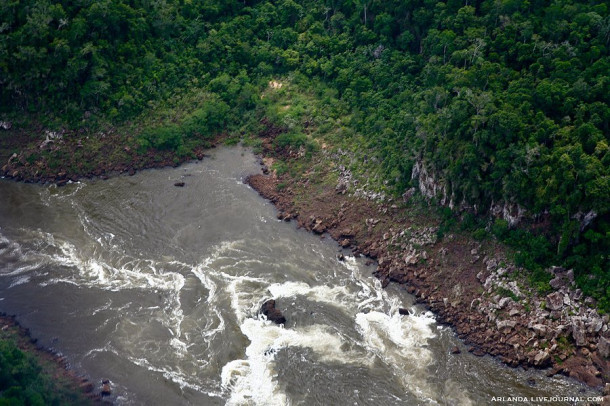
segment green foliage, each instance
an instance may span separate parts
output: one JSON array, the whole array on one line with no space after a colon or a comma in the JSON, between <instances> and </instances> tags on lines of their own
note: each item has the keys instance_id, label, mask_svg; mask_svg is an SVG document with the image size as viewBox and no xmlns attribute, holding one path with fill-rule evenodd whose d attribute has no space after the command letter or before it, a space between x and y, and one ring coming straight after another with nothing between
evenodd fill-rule
<instances>
[{"instance_id":1,"label":"green foliage","mask_svg":"<svg viewBox=\"0 0 610 406\"><path fill-rule=\"evenodd\" d=\"M180 123L171 122L166 124L153 124L141 131L138 137L138 143L142 151L152 148L163 151L168 150L177 152L180 154L188 154L190 147L201 144L201 141L209 139L223 130L226 126L229 114L229 106L221 100L212 99L208 101L204 102L203 106L187 114L180 118Z\"/></svg>"},{"instance_id":2,"label":"green foliage","mask_svg":"<svg viewBox=\"0 0 610 406\"><path fill-rule=\"evenodd\" d=\"M274 142L275 146L280 148L284 148L288 147L296 149L307 144L308 140L305 134L294 132L289 133L284 133L277 136Z\"/></svg>"},{"instance_id":3,"label":"green foliage","mask_svg":"<svg viewBox=\"0 0 610 406\"><path fill-rule=\"evenodd\" d=\"M272 166L272 169L279 175L281 175L287 172L289 168L287 164L285 162L279 161L275 161Z\"/></svg>"},{"instance_id":4,"label":"green foliage","mask_svg":"<svg viewBox=\"0 0 610 406\"><path fill-rule=\"evenodd\" d=\"M487 238L489 234L488 233L484 228L476 228L478 229L474 230L472 234L475 239L479 241L481 241Z\"/></svg>"},{"instance_id":5,"label":"green foliage","mask_svg":"<svg viewBox=\"0 0 610 406\"><path fill-rule=\"evenodd\" d=\"M510 297L513 301L517 302L520 300L519 296L518 296L510 290L502 287L499 287L496 292L502 297Z\"/></svg>"},{"instance_id":6,"label":"green foliage","mask_svg":"<svg viewBox=\"0 0 610 406\"><path fill-rule=\"evenodd\" d=\"M141 146L148 148L150 147L161 150L172 150L177 151L179 147L183 145L184 130L177 125L167 125L169 126L156 127L143 131L140 136L141 138Z\"/></svg>"}]
</instances>

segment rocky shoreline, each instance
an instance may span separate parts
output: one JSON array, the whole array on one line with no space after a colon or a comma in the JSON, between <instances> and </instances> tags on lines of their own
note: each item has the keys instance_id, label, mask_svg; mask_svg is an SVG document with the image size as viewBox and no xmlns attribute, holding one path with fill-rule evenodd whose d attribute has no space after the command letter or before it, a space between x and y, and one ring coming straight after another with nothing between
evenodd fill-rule
<instances>
[{"instance_id":1,"label":"rocky shoreline","mask_svg":"<svg viewBox=\"0 0 610 406\"><path fill-rule=\"evenodd\" d=\"M41 366L41 370L52 377L53 381L58 385L65 388L86 403L98 403L111 394L110 382L97 385L85 377L79 376L75 370L71 368L65 357L37 344L37 339L31 337L29 330L19 325L14 316L10 316L2 313L0 315L0 329L2 332L2 340L10 336L20 350L34 355Z\"/></svg>"},{"instance_id":2,"label":"rocky shoreline","mask_svg":"<svg viewBox=\"0 0 610 406\"><path fill-rule=\"evenodd\" d=\"M206 149L213 148L222 136L204 142L189 155L178 155L171 150L140 152L137 143L133 138L126 137L113 128L93 133L84 130L64 131L54 132L40 129L34 130L15 129L11 126L4 128L0 126L0 176L17 181L28 183L50 183L62 186L71 181L75 182L82 178L98 178L104 180L119 174L134 175L138 170L176 166L194 159L203 160Z\"/></svg>"},{"instance_id":3,"label":"rocky shoreline","mask_svg":"<svg viewBox=\"0 0 610 406\"><path fill-rule=\"evenodd\" d=\"M438 225L415 213L407 195L403 200L380 199L359 189L344 175L345 169L332 164L333 157L319 158L325 163L316 166L336 172L339 180L334 184L317 180L307 174L296 179L285 173L279 174L269 169L274 160L280 157L285 160L298 159L298 151L274 150L272 141L277 132L271 129L263 133L262 173L248 177L246 182L262 196L272 202L278 210L278 219L296 221L299 226L317 234L328 234L344 248L351 248L355 255L363 255L378 262L376 274L383 284L398 283L437 314L440 322L451 325L476 356L491 354L510 366L549 368L548 375L563 374L593 387L604 388L605 394L610 395L610 365L608 359L610 351L609 315L599 316L593 299L585 297L575 286L572 271L556 267L549 270L555 275L551 283L554 291L546 296L537 294L507 257L502 246L490 239L480 242L465 234L455 233L438 238Z\"/></svg>"}]
</instances>

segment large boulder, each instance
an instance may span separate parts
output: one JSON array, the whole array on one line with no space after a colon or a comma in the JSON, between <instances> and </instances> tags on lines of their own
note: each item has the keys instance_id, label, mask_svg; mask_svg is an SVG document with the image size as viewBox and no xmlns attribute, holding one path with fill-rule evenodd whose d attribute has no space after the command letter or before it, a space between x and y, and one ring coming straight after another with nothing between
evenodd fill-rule
<instances>
[{"instance_id":1,"label":"large boulder","mask_svg":"<svg viewBox=\"0 0 610 406\"><path fill-rule=\"evenodd\" d=\"M276 303L272 298L264 303L261 307L261 313L265 315L268 320L272 321L277 324L286 324L286 319L280 311L275 307Z\"/></svg>"},{"instance_id":2,"label":"large boulder","mask_svg":"<svg viewBox=\"0 0 610 406\"><path fill-rule=\"evenodd\" d=\"M563 295L559 292L555 292L551 294L549 294L546 298L546 307L551 310L559 310L563 307L564 303Z\"/></svg>"},{"instance_id":3,"label":"large boulder","mask_svg":"<svg viewBox=\"0 0 610 406\"><path fill-rule=\"evenodd\" d=\"M580 347L584 346L587 344L585 332L585 327L583 321L574 317L572 320L572 326L571 324L572 332L572 336L574 339L577 346Z\"/></svg>"},{"instance_id":4,"label":"large boulder","mask_svg":"<svg viewBox=\"0 0 610 406\"><path fill-rule=\"evenodd\" d=\"M598 345L597 347L601 356L605 358L609 358L610 356L610 340L602 336L599 337Z\"/></svg>"},{"instance_id":5,"label":"large boulder","mask_svg":"<svg viewBox=\"0 0 610 406\"><path fill-rule=\"evenodd\" d=\"M544 367L551 363L551 359L549 353L546 351L541 350L534 356L533 363L535 366Z\"/></svg>"}]
</instances>

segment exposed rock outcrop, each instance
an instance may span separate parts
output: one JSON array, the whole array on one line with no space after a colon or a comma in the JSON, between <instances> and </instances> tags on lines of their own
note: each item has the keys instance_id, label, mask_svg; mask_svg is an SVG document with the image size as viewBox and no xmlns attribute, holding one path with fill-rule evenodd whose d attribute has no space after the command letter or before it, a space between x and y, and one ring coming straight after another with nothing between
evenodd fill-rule
<instances>
[{"instance_id":1,"label":"exposed rock outcrop","mask_svg":"<svg viewBox=\"0 0 610 406\"><path fill-rule=\"evenodd\" d=\"M280 311L276 307L276 301L272 299L265 301L261 307L261 313L265 315L267 319L277 324L286 324L286 319Z\"/></svg>"}]
</instances>

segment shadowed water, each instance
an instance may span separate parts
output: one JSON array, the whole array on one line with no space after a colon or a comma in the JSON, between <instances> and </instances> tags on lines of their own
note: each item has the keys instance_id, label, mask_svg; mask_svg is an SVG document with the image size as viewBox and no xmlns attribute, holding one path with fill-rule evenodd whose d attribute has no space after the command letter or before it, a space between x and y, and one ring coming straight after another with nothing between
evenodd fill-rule
<instances>
[{"instance_id":1,"label":"shadowed water","mask_svg":"<svg viewBox=\"0 0 610 406\"><path fill-rule=\"evenodd\" d=\"M259 169L254 155L239 147L216 149L212 158L173 169L149 170L133 176L71 184L61 188L0 181L0 310L14 315L44 345L64 353L73 367L95 380L111 379L116 404L192 405L336 405L489 404L493 396L586 396L584 387L561 378L546 378L542 373L506 368L490 357L477 358L468 353L452 355L449 350L456 345L464 349L448 328L437 325L432 314L412 305L414 299L397 285L384 290L371 275L374 268L348 255L345 262L337 261L337 245L276 220L274 208L243 183L243 177ZM289 321L282 328L257 315L261 304L272 297ZM399 316L398 307L411 308L412 316ZM187 184L182 188L172 186L177 180ZM527 378L535 378L536 385L527 384Z\"/></svg>"}]
</instances>

